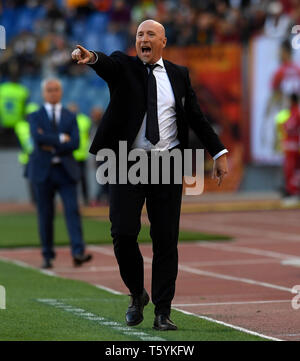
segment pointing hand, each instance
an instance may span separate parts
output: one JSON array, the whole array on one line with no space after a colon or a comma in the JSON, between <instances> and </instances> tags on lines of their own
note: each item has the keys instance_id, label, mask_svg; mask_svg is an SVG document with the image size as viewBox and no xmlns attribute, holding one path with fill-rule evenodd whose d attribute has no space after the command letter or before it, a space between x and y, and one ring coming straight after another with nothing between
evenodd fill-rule
<instances>
[{"instance_id":1,"label":"pointing hand","mask_svg":"<svg viewBox=\"0 0 300 361\"><path fill-rule=\"evenodd\" d=\"M94 53L91 52L80 45L78 45L77 44L76 49L74 49L71 55L73 60L77 60L77 64L85 64L90 62L94 62L96 60L95 57Z\"/></svg>"}]
</instances>

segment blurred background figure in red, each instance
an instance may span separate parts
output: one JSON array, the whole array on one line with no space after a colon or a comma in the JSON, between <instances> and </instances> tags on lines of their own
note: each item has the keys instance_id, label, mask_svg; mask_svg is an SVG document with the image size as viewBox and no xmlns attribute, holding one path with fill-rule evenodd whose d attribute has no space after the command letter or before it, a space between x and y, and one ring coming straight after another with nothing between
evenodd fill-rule
<instances>
[{"instance_id":1,"label":"blurred background figure in red","mask_svg":"<svg viewBox=\"0 0 300 361\"><path fill-rule=\"evenodd\" d=\"M284 189L283 191L285 204L293 204L298 202L298 197L300 193L300 120L299 97L296 93L290 96L290 103L288 109L284 109L278 113L276 120L279 142L280 140L280 148L283 153L284 159L283 165L284 177Z\"/></svg>"}]
</instances>

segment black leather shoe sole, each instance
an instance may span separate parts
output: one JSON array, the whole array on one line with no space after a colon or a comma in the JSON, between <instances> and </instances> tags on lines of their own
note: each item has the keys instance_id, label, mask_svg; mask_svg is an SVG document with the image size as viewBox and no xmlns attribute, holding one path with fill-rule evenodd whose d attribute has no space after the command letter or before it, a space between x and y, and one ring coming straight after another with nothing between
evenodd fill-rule
<instances>
[{"instance_id":1,"label":"black leather shoe sole","mask_svg":"<svg viewBox=\"0 0 300 361\"><path fill-rule=\"evenodd\" d=\"M134 322L128 322L126 319L126 324L129 326L135 326L140 324L144 319L143 315L141 318Z\"/></svg>"},{"instance_id":2,"label":"black leather shoe sole","mask_svg":"<svg viewBox=\"0 0 300 361\"><path fill-rule=\"evenodd\" d=\"M177 330L177 327L175 326L176 327L172 326L163 326L165 327L159 326L153 326L154 331L155 330L162 331L173 331Z\"/></svg>"}]
</instances>

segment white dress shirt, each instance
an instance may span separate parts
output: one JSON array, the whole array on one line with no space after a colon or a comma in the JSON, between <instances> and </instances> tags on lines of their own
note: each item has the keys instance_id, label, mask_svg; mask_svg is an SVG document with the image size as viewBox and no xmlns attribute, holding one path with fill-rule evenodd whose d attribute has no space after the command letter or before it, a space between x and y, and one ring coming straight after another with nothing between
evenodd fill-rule
<instances>
[{"instance_id":1,"label":"white dress shirt","mask_svg":"<svg viewBox=\"0 0 300 361\"><path fill-rule=\"evenodd\" d=\"M61 114L62 104L60 103L58 103L54 105L50 103L46 102L44 105L45 108L49 119L51 122L53 118L53 107L55 107L55 115L56 125L58 126L60 120Z\"/></svg>"},{"instance_id":2,"label":"white dress shirt","mask_svg":"<svg viewBox=\"0 0 300 361\"><path fill-rule=\"evenodd\" d=\"M50 103L46 102L44 105L46 111L49 119L52 123L53 115L53 107L55 107L55 118L56 126L58 127L61 116L62 104L60 103L58 103L54 105ZM58 156L52 158L52 163L56 164L61 162L59 161L61 161L59 157L56 157ZM59 134L59 141L62 143L64 140L65 135L63 134Z\"/></svg>"},{"instance_id":3,"label":"white dress shirt","mask_svg":"<svg viewBox=\"0 0 300 361\"><path fill-rule=\"evenodd\" d=\"M53 108L55 105L55 118L56 126L58 127L60 120L61 116L62 104L60 103L58 103L54 105L50 103L45 103L44 106L46 110L49 120L52 121L53 117ZM62 133L59 134L59 139L61 143L64 141L65 137L66 136Z\"/></svg>"},{"instance_id":4,"label":"white dress shirt","mask_svg":"<svg viewBox=\"0 0 300 361\"><path fill-rule=\"evenodd\" d=\"M173 148L180 143L177 137L176 110L175 109L175 98L162 58L155 64L159 65L153 69L153 74L156 78L157 90L157 108L160 140L155 146L145 137L146 125L146 120L147 112L145 114L141 127L133 144L133 148L140 148L147 151L154 150L159 150L161 151Z\"/></svg>"},{"instance_id":5,"label":"white dress shirt","mask_svg":"<svg viewBox=\"0 0 300 361\"><path fill-rule=\"evenodd\" d=\"M153 69L153 75L155 76L157 87L157 106L160 140L155 146L145 137L146 127L146 119L147 113L145 113L141 127L133 143L133 148L143 149L147 151L154 150L160 151L170 149L174 147L180 143L177 136L178 133L177 128L176 120L175 99L172 87L165 68L162 57L155 64L160 65ZM225 153L229 153L227 149L223 149L212 158L215 160ZM97 55L94 51L95 61L87 64L94 64L99 60Z\"/></svg>"}]
</instances>

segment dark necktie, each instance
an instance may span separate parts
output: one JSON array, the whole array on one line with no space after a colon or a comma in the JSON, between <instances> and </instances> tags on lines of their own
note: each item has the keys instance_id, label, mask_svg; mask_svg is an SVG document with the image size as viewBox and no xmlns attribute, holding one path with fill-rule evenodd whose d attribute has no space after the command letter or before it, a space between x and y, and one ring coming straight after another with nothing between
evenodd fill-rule
<instances>
[{"instance_id":1,"label":"dark necktie","mask_svg":"<svg viewBox=\"0 0 300 361\"><path fill-rule=\"evenodd\" d=\"M53 105L52 110L52 122L51 120L53 130L56 131L57 131L56 115L55 112L55 105Z\"/></svg>"},{"instance_id":2,"label":"dark necktie","mask_svg":"<svg viewBox=\"0 0 300 361\"><path fill-rule=\"evenodd\" d=\"M160 139L159 132L158 118L157 111L157 92L156 81L155 77L153 73L153 69L159 65L157 64L152 65L148 64L145 64L149 69L148 79L147 86L147 107L146 130L146 134L145 132L146 137L153 145L157 144Z\"/></svg>"}]
</instances>

